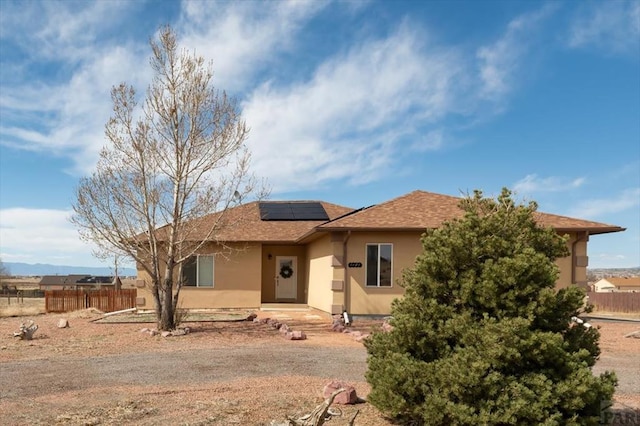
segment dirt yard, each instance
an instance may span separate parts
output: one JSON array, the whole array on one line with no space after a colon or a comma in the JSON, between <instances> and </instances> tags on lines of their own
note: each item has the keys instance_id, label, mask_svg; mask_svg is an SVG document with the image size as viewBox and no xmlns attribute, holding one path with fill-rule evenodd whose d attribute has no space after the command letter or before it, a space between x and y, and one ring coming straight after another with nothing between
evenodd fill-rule
<instances>
[{"instance_id":1,"label":"dirt yard","mask_svg":"<svg viewBox=\"0 0 640 426\"><path fill-rule=\"evenodd\" d=\"M39 328L33 341L21 341L11 337L23 318L0 318L0 425L119 425L123 424L154 425L165 424L188 425L267 425L273 420L283 421L287 415L306 414L322 401L321 393L324 385L334 378L353 383L359 396L366 398L370 388L364 378L366 367L366 352L362 344L346 334L330 332L327 316L313 313L260 312L260 317L274 317L307 334L308 340L288 341L270 326L246 322L201 322L185 323L192 331L185 336L163 338L139 332L146 324L101 324L91 321L102 316L90 311L33 316ZM640 323L592 322L601 326L603 354L595 370L617 370L620 381L616 401L625 406L640 408L640 339L623 338L625 334L640 329ZM357 409L356 425L391 425L376 409L364 402L356 405L341 407L344 417L332 419L329 425L344 425ZM354 329L368 330L373 325L371 321L355 322ZM67 318L71 328L57 328L59 318Z\"/></svg>"}]
</instances>

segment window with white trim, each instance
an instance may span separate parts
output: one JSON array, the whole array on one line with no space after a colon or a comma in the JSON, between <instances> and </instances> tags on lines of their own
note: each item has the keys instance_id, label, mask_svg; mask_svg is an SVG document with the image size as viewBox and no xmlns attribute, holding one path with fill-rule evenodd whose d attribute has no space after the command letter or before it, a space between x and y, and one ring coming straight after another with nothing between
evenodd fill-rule
<instances>
[{"instance_id":1,"label":"window with white trim","mask_svg":"<svg viewBox=\"0 0 640 426\"><path fill-rule=\"evenodd\" d=\"M392 255L393 249L392 244L366 244L366 287L391 287L392 283Z\"/></svg>"},{"instance_id":2,"label":"window with white trim","mask_svg":"<svg viewBox=\"0 0 640 426\"><path fill-rule=\"evenodd\" d=\"M184 262L182 269L182 282L184 286L201 287L214 287L214 255L197 255L189 258Z\"/></svg>"}]
</instances>

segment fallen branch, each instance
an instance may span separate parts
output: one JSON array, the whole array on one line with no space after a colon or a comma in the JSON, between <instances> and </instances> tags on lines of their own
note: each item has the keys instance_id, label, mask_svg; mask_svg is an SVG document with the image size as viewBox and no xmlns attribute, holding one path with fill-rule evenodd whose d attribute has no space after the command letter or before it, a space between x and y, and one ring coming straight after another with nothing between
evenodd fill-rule
<instances>
[{"instance_id":1,"label":"fallen branch","mask_svg":"<svg viewBox=\"0 0 640 426\"><path fill-rule=\"evenodd\" d=\"M21 323L19 331L13 333L14 337L18 337L22 340L32 340L34 332L39 328L33 321L34 320L30 320L25 323Z\"/></svg>"},{"instance_id":2,"label":"fallen branch","mask_svg":"<svg viewBox=\"0 0 640 426\"><path fill-rule=\"evenodd\" d=\"M279 423L271 422L271 426L323 426L327 418L333 415L329 413L329 409L337 395L345 391L345 389L338 389L331 394L324 402L316 407L311 413L298 418L288 417L286 423ZM353 425L353 421L358 412L356 412L348 425Z\"/></svg>"}]
</instances>

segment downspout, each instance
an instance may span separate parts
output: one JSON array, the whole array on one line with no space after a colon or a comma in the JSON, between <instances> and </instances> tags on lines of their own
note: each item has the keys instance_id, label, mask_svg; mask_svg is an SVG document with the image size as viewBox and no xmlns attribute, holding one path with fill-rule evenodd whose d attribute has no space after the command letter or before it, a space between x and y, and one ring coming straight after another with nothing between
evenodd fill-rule
<instances>
[{"instance_id":1,"label":"downspout","mask_svg":"<svg viewBox=\"0 0 640 426\"><path fill-rule=\"evenodd\" d=\"M344 282L344 301L345 305L344 308L348 313L350 309L350 287L348 279L349 279L348 267L347 256L347 243L349 239L351 234L351 230L348 230L346 235L343 241L343 258L344 278L343 276Z\"/></svg>"},{"instance_id":2,"label":"downspout","mask_svg":"<svg viewBox=\"0 0 640 426\"><path fill-rule=\"evenodd\" d=\"M584 241L588 241L588 231L586 231L577 234L576 240L572 243L571 250L571 258L572 256L571 262L572 266L571 271L571 284L576 284L576 274L577 262L576 247L578 243Z\"/></svg>"}]
</instances>

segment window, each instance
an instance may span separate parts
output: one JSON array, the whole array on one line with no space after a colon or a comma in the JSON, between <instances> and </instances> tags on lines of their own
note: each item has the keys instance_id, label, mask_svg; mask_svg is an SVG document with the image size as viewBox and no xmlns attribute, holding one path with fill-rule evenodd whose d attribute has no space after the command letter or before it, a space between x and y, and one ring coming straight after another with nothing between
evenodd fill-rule
<instances>
[{"instance_id":1,"label":"window","mask_svg":"<svg viewBox=\"0 0 640 426\"><path fill-rule=\"evenodd\" d=\"M367 252L366 263L366 286L371 287L391 287L392 283L392 244L367 244L366 248Z\"/></svg>"},{"instance_id":2,"label":"window","mask_svg":"<svg viewBox=\"0 0 640 426\"><path fill-rule=\"evenodd\" d=\"M198 255L191 257L184 262L182 272L182 281L184 286L205 287L214 287L214 259L213 255Z\"/></svg>"}]
</instances>

